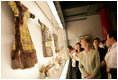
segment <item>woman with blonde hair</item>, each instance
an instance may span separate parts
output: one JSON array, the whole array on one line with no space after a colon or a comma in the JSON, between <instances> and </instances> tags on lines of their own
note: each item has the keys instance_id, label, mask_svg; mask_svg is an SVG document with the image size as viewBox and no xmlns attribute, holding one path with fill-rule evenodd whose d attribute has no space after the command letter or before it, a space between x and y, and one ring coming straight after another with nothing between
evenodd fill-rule
<instances>
[{"instance_id":1,"label":"woman with blonde hair","mask_svg":"<svg viewBox=\"0 0 118 80\"><path fill-rule=\"evenodd\" d=\"M82 75L81 77L83 78L90 79L100 79L101 78L100 67L100 59L99 52L91 48L90 44L91 42L89 38L82 38L81 41L81 47L84 48L84 51L80 52L79 59L79 68Z\"/></svg>"}]
</instances>

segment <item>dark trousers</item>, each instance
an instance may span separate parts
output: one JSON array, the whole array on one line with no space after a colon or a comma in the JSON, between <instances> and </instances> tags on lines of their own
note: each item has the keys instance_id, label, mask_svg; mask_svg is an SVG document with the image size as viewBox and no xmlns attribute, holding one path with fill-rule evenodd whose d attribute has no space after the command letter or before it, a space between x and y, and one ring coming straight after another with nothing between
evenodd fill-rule
<instances>
[{"instance_id":1,"label":"dark trousers","mask_svg":"<svg viewBox=\"0 0 118 80\"><path fill-rule=\"evenodd\" d=\"M101 79L107 79L107 77L106 66L100 68L101 75Z\"/></svg>"},{"instance_id":2,"label":"dark trousers","mask_svg":"<svg viewBox=\"0 0 118 80\"><path fill-rule=\"evenodd\" d=\"M110 68L110 72L112 76L112 79L117 79L117 68Z\"/></svg>"},{"instance_id":3,"label":"dark trousers","mask_svg":"<svg viewBox=\"0 0 118 80\"><path fill-rule=\"evenodd\" d=\"M79 69L79 61L76 61L76 68L75 66L76 74L76 79L81 79L81 73Z\"/></svg>"},{"instance_id":4,"label":"dark trousers","mask_svg":"<svg viewBox=\"0 0 118 80\"><path fill-rule=\"evenodd\" d=\"M81 79L81 73L79 69L80 68L75 67L76 73L76 79Z\"/></svg>"}]
</instances>

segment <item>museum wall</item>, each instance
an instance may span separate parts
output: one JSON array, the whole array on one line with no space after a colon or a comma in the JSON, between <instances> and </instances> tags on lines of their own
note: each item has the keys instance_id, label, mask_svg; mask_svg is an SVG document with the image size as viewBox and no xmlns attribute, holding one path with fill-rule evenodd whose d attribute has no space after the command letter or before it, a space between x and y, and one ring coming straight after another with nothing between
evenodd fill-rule
<instances>
[{"instance_id":1,"label":"museum wall","mask_svg":"<svg viewBox=\"0 0 118 80\"><path fill-rule=\"evenodd\" d=\"M80 36L86 35L90 34L92 38L98 37L102 40L103 39L102 32L101 24L100 20L100 16L98 15L94 15L90 16L87 16L87 18L88 19L79 21L69 22L67 23L67 27L68 37L70 45L75 46L76 43L79 42L80 42Z\"/></svg>"},{"instance_id":2,"label":"museum wall","mask_svg":"<svg viewBox=\"0 0 118 80\"><path fill-rule=\"evenodd\" d=\"M15 70L11 68L11 55L12 45L14 38L14 17L13 13L11 9L8 5L7 2L1 2L1 78L4 79L40 79L41 77L40 73L41 74L39 70L40 70L42 65L46 65L51 64L54 62L54 55L56 54L55 51L54 40L52 37L53 45L53 54L55 54L51 57L45 57L43 56L42 37L41 26L38 22L38 19L49 28L49 30L51 33L52 35L53 33L57 34L58 38L58 48L63 56L65 63L68 58L68 56L66 46L67 46L66 39L66 35L62 35L65 34L65 30L63 29L57 28L59 27L54 17L50 11L50 10L46 2L45 1L41 2L39 2L37 3L41 5L40 6L36 6L38 5L33 1L21 1L27 8L28 6L29 11L35 15L35 19L29 19L27 22L28 26L32 41L33 41L34 46L36 50L36 54L37 56L38 62L34 67L22 70L21 69L17 69ZM56 75L55 78L59 78L59 75ZM60 49L64 50L62 51L62 53ZM52 76L51 78L53 78ZM61 72L60 73L61 75Z\"/></svg>"}]
</instances>

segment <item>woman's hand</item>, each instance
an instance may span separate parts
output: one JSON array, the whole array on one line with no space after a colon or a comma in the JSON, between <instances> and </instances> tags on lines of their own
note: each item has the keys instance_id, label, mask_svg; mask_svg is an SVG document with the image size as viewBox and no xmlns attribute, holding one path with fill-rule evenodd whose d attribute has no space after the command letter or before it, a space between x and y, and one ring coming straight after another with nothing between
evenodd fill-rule
<instances>
[{"instance_id":1,"label":"woman's hand","mask_svg":"<svg viewBox=\"0 0 118 80\"><path fill-rule=\"evenodd\" d=\"M78 53L76 53L75 56L78 57Z\"/></svg>"},{"instance_id":2,"label":"woman's hand","mask_svg":"<svg viewBox=\"0 0 118 80\"><path fill-rule=\"evenodd\" d=\"M110 70L109 66L108 68L107 66L106 71L109 72Z\"/></svg>"},{"instance_id":3,"label":"woman's hand","mask_svg":"<svg viewBox=\"0 0 118 80\"><path fill-rule=\"evenodd\" d=\"M87 75L86 78L89 79L94 79L91 75Z\"/></svg>"},{"instance_id":4,"label":"woman's hand","mask_svg":"<svg viewBox=\"0 0 118 80\"><path fill-rule=\"evenodd\" d=\"M74 56L73 55L72 60L75 60L77 58Z\"/></svg>"},{"instance_id":5,"label":"woman's hand","mask_svg":"<svg viewBox=\"0 0 118 80\"><path fill-rule=\"evenodd\" d=\"M102 67L106 65L104 64L106 64L104 60L101 62L101 65Z\"/></svg>"}]
</instances>

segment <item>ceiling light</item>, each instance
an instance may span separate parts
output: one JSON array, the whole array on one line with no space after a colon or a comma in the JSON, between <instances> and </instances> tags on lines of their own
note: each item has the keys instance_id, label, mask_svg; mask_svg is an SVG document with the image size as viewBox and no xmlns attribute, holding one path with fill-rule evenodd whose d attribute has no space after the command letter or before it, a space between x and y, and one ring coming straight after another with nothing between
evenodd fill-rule
<instances>
[{"instance_id":1,"label":"ceiling light","mask_svg":"<svg viewBox=\"0 0 118 80\"><path fill-rule=\"evenodd\" d=\"M63 26L60 19L55 6L53 2L54 1L47 1L48 4L56 20L59 25L60 28L63 28Z\"/></svg>"}]
</instances>

